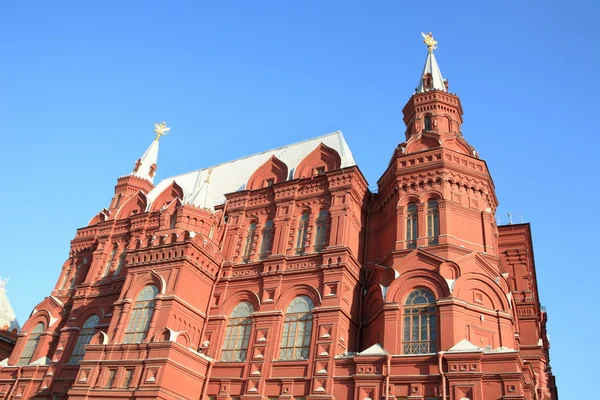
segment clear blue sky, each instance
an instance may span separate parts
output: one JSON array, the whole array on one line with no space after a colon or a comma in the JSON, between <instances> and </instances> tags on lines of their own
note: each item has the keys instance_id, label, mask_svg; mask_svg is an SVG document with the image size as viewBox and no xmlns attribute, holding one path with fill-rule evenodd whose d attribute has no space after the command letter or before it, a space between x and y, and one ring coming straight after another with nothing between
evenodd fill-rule
<instances>
[{"instance_id":1,"label":"clear blue sky","mask_svg":"<svg viewBox=\"0 0 600 400\"><path fill-rule=\"evenodd\" d=\"M443 74L462 101L465 113L464 135L490 165L500 203L499 215L506 224L508 211L532 223L540 298L548 310L552 363L563 400L589 395L589 388L579 382L591 381L597 355L596 335L599 325L595 316L600 264L591 252L597 245L598 214L592 202L598 197L597 161L598 69L598 1L461 1L457 2L260 0L252 1L168 2L102 1L45 2L5 1L0 6L0 114L2 119L0 157L1 183L0 275L11 277L8 293L20 321L24 322L33 308L53 288L76 230L109 203L117 177L128 173L153 138L153 123L166 120L173 131L160 142L158 179L337 130L342 130L364 175L374 185L404 133L401 109L415 88L427 53L419 32L432 31L440 44L436 54Z\"/></svg>"}]
</instances>

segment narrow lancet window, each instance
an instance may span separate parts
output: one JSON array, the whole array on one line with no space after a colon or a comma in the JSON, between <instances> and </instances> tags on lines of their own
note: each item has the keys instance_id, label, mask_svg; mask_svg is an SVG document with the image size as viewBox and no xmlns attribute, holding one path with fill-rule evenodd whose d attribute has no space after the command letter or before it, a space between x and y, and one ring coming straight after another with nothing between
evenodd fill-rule
<instances>
[{"instance_id":1,"label":"narrow lancet window","mask_svg":"<svg viewBox=\"0 0 600 400\"><path fill-rule=\"evenodd\" d=\"M320 252L324 250L327 245L327 233L329 226L329 214L327 210L321 210L316 221L315 247L315 251Z\"/></svg>"},{"instance_id":2,"label":"narrow lancet window","mask_svg":"<svg viewBox=\"0 0 600 400\"><path fill-rule=\"evenodd\" d=\"M312 300L306 296L298 296L291 302L286 311L283 329L280 351L280 359L285 360L308 359L311 341L313 317L312 310L314 307Z\"/></svg>"},{"instance_id":3,"label":"narrow lancet window","mask_svg":"<svg viewBox=\"0 0 600 400\"><path fill-rule=\"evenodd\" d=\"M435 353L437 350L437 319L435 301L433 294L428 289L414 289L407 297L404 303L403 314L403 354L422 354Z\"/></svg>"},{"instance_id":4,"label":"narrow lancet window","mask_svg":"<svg viewBox=\"0 0 600 400\"><path fill-rule=\"evenodd\" d=\"M407 205L406 224L406 247L409 249L414 249L417 247L418 227L418 220L417 205L414 203L410 203Z\"/></svg>"},{"instance_id":5,"label":"narrow lancet window","mask_svg":"<svg viewBox=\"0 0 600 400\"><path fill-rule=\"evenodd\" d=\"M158 293L158 288L153 285L148 285L142 289L136 300L130 316L129 322L125 330L124 343L141 343L147 336L150 323L153 315L155 303L155 298Z\"/></svg>"},{"instance_id":6,"label":"narrow lancet window","mask_svg":"<svg viewBox=\"0 0 600 400\"><path fill-rule=\"evenodd\" d=\"M254 311L253 305L248 302L240 302L233 310L228 321L221 357L222 361L245 361L247 357L247 353L252 323L251 315Z\"/></svg>"},{"instance_id":7,"label":"narrow lancet window","mask_svg":"<svg viewBox=\"0 0 600 400\"><path fill-rule=\"evenodd\" d=\"M432 122L431 115L427 114L424 118L424 129L427 130L431 130L432 128Z\"/></svg>"},{"instance_id":8,"label":"narrow lancet window","mask_svg":"<svg viewBox=\"0 0 600 400\"><path fill-rule=\"evenodd\" d=\"M255 223L257 222L252 222L249 227L248 230L244 247L243 256L243 261L246 263L250 261L250 258L255 237L257 224Z\"/></svg>"},{"instance_id":9,"label":"narrow lancet window","mask_svg":"<svg viewBox=\"0 0 600 400\"><path fill-rule=\"evenodd\" d=\"M439 243L438 236L439 238L439 206L437 200L429 200L427 204L427 227L428 245L438 245Z\"/></svg>"},{"instance_id":10,"label":"narrow lancet window","mask_svg":"<svg viewBox=\"0 0 600 400\"><path fill-rule=\"evenodd\" d=\"M260 253L260 258L263 259L271 255L273 243L274 225L272 220L266 220L264 228L262 234L262 239Z\"/></svg>"},{"instance_id":11,"label":"narrow lancet window","mask_svg":"<svg viewBox=\"0 0 600 400\"><path fill-rule=\"evenodd\" d=\"M296 251L296 255L301 255L305 253L307 236L309 219L309 212L304 212L301 216L299 221L297 234Z\"/></svg>"}]
</instances>

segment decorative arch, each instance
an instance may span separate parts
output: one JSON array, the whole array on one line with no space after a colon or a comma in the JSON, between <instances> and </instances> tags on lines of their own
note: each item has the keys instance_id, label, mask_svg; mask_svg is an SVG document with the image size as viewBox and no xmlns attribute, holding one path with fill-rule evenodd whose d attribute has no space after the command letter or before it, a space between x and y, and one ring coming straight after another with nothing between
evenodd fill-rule
<instances>
[{"instance_id":1,"label":"decorative arch","mask_svg":"<svg viewBox=\"0 0 600 400\"><path fill-rule=\"evenodd\" d=\"M294 286L288 290L284 291L279 297L276 302L276 309L281 310L285 310L288 306L291 301L296 297L303 295L310 297L315 307L320 306L322 300L320 292L314 287L306 284L301 284Z\"/></svg>"},{"instance_id":2,"label":"decorative arch","mask_svg":"<svg viewBox=\"0 0 600 400\"><path fill-rule=\"evenodd\" d=\"M364 300L364 311L366 316L365 321L369 320L375 316L375 312L382 307L385 301L383 298L381 287L379 284L375 284L370 287L367 293Z\"/></svg>"},{"instance_id":3,"label":"decorative arch","mask_svg":"<svg viewBox=\"0 0 600 400\"><path fill-rule=\"evenodd\" d=\"M437 134L425 131L418 134L410 138L406 145L405 153L410 153L440 147L442 143Z\"/></svg>"},{"instance_id":4,"label":"decorative arch","mask_svg":"<svg viewBox=\"0 0 600 400\"><path fill-rule=\"evenodd\" d=\"M98 331L92 338L90 341L90 344L95 345L106 345L109 343L109 339L108 334L102 331Z\"/></svg>"},{"instance_id":5,"label":"decorative arch","mask_svg":"<svg viewBox=\"0 0 600 400\"><path fill-rule=\"evenodd\" d=\"M135 299L138 295L141 290L148 285L156 285L159 294L165 294L166 287L166 283L163 277L154 271L153 270L145 274L132 283L126 293L124 298L129 299Z\"/></svg>"},{"instance_id":6,"label":"decorative arch","mask_svg":"<svg viewBox=\"0 0 600 400\"><path fill-rule=\"evenodd\" d=\"M253 305L255 311L258 311L260 308L260 299L257 294L249 290L242 290L230 296L223 302L221 310L221 314L229 316L237 304L243 301L246 301Z\"/></svg>"},{"instance_id":7,"label":"decorative arch","mask_svg":"<svg viewBox=\"0 0 600 400\"><path fill-rule=\"evenodd\" d=\"M400 304L404 301L404 299L414 288L421 287L430 290L437 299L450 296L450 289L447 282L438 274L434 272L422 271L417 270L402 274L402 279L396 279L389 287L386 296L389 302L396 302Z\"/></svg>"},{"instance_id":8,"label":"decorative arch","mask_svg":"<svg viewBox=\"0 0 600 400\"><path fill-rule=\"evenodd\" d=\"M143 192L139 191L136 195L127 200L118 211L116 215L115 219L120 219L129 217L132 215L139 214L145 212L147 205L147 200L146 196Z\"/></svg>"},{"instance_id":9,"label":"decorative arch","mask_svg":"<svg viewBox=\"0 0 600 400\"><path fill-rule=\"evenodd\" d=\"M295 179L302 178L308 178L321 173L320 167L323 173L341 168L341 158L338 152L332 148L320 143L317 147L302 160L295 169L294 176Z\"/></svg>"},{"instance_id":10,"label":"decorative arch","mask_svg":"<svg viewBox=\"0 0 600 400\"><path fill-rule=\"evenodd\" d=\"M182 189L174 180L170 185L161 192L152 203L150 210L152 212L158 211L170 203L175 199L179 199L181 202L184 197L184 193Z\"/></svg>"},{"instance_id":11,"label":"decorative arch","mask_svg":"<svg viewBox=\"0 0 600 400\"><path fill-rule=\"evenodd\" d=\"M422 194L421 195L419 201L424 204L425 204L430 200L439 200L437 201L443 200L443 195L440 191L436 190L429 190Z\"/></svg>"},{"instance_id":12,"label":"decorative arch","mask_svg":"<svg viewBox=\"0 0 600 400\"><path fill-rule=\"evenodd\" d=\"M468 274L458 278L454 286L454 296L462 299L472 304L476 304L486 307L486 298L494 310L500 310L509 312L510 308L506 295L501 292L499 287L488 277L482 274ZM476 295L479 294L483 297L478 301Z\"/></svg>"},{"instance_id":13,"label":"decorative arch","mask_svg":"<svg viewBox=\"0 0 600 400\"><path fill-rule=\"evenodd\" d=\"M249 179L246 185L246 190L256 190L261 188L270 186L274 184L286 181L288 176L288 166L274 155L257 169L255 171Z\"/></svg>"}]
</instances>

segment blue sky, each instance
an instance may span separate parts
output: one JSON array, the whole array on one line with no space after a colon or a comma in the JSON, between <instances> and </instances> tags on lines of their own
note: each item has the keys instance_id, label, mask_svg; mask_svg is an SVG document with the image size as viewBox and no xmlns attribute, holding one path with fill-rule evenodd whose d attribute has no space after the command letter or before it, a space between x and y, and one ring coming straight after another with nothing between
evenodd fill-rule
<instances>
[{"instance_id":1,"label":"blue sky","mask_svg":"<svg viewBox=\"0 0 600 400\"><path fill-rule=\"evenodd\" d=\"M563 399L590 394L580 382L591 381L596 350L591 327L599 325L592 316L600 266L592 254L597 235L597 213L590 202L598 196L596 168L598 66L597 1L477 1L449 2L281 0L277 1L145 2L3 2L0 6L0 47L3 57L0 67L0 113L2 120L0 163L3 187L0 206L4 212L0 232L0 275L10 277L9 296L21 323L54 285L76 230L110 202L117 177L128 173L153 138L153 123L165 120L173 131L161 141L158 179L337 130L342 130L364 175L373 186L383 171L396 144L403 140L402 108L416 86L427 51L419 32L432 31L440 45L435 54L452 91L460 96L465 114L462 132L490 166L500 202L499 217L506 224L508 211L532 223L540 298L548 310L552 364ZM588 344L573 348L573 340Z\"/></svg>"}]
</instances>

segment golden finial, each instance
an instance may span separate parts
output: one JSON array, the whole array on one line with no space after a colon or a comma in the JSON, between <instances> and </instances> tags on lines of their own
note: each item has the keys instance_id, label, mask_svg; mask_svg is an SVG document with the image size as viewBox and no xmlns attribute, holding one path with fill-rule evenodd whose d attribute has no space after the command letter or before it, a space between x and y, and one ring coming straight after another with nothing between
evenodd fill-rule
<instances>
[{"instance_id":1,"label":"golden finial","mask_svg":"<svg viewBox=\"0 0 600 400\"><path fill-rule=\"evenodd\" d=\"M157 142L160 138L160 137L165 135L172 129L167 127L165 122L159 123L161 124L154 123L155 129L154 131L156 134L157 135L155 139Z\"/></svg>"},{"instance_id":2,"label":"golden finial","mask_svg":"<svg viewBox=\"0 0 600 400\"><path fill-rule=\"evenodd\" d=\"M213 167L210 167L208 170L208 174L206 179L205 181L206 183L210 183L210 177L212 173L213 169Z\"/></svg>"},{"instance_id":3,"label":"golden finial","mask_svg":"<svg viewBox=\"0 0 600 400\"><path fill-rule=\"evenodd\" d=\"M427 45L429 53L433 53L433 50L437 49L437 46L436 46L438 42L434 40L434 39L431 32L427 33L429 34L422 33L422 35L424 39L423 43Z\"/></svg>"}]
</instances>

